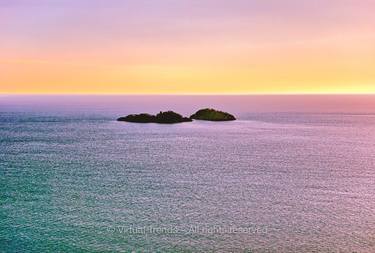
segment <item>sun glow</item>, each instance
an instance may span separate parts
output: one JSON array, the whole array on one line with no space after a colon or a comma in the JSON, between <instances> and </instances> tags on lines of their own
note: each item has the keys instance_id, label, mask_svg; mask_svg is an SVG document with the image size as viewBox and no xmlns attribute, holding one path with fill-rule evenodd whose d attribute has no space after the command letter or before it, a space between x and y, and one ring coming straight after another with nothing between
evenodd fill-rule
<instances>
[{"instance_id":1,"label":"sun glow","mask_svg":"<svg viewBox=\"0 0 375 253\"><path fill-rule=\"evenodd\" d=\"M375 35L373 31L375 20L371 10L375 10L374 2L366 1L320 1L302 4L298 1L286 0L282 6L276 1L216 1L206 0L196 4L186 1L167 2L158 0L151 4L141 1L128 1L124 3L110 0L104 9L102 2L96 1L79 3L67 0L60 3L34 5L30 2L16 1L0 7L0 15L6 18L0 25L1 34L0 51L0 93L56 94L230 94L319 93L375 93Z\"/></svg>"}]
</instances>

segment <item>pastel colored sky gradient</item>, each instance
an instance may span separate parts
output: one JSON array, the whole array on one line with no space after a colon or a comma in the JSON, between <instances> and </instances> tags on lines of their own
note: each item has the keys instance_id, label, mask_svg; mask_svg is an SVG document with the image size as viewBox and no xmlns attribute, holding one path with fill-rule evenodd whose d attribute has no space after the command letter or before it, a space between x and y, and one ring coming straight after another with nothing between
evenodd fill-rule
<instances>
[{"instance_id":1,"label":"pastel colored sky gradient","mask_svg":"<svg viewBox=\"0 0 375 253\"><path fill-rule=\"evenodd\" d=\"M309 93L375 93L375 0L316 0L312 1L288 0L93 0L0 0L0 93L46 94L50 93L135 94L188 94Z\"/></svg>"}]
</instances>

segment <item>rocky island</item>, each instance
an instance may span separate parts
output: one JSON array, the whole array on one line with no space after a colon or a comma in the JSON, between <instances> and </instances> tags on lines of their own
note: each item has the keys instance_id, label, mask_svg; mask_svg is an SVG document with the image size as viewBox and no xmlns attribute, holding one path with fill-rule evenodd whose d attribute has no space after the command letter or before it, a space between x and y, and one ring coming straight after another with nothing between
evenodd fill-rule
<instances>
[{"instance_id":1,"label":"rocky island","mask_svg":"<svg viewBox=\"0 0 375 253\"><path fill-rule=\"evenodd\" d=\"M133 114L123 117L118 118L117 120L120 121L130 122L137 123L151 123L170 124L186 122L190 122L193 120L191 119L183 116L179 114L172 111L167 111L165 112L161 112L156 115L146 114L148 113L137 114Z\"/></svg>"},{"instance_id":2,"label":"rocky island","mask_svg":"<svg viewBox=\"0 0 375 253\"><path fill-rule=\"evenodd\" d=\"M186 122L190 122L194 120L218 121L232 121L237 119L234 116L228 113L209 108L205 108L207 109L202 109L198 111L192 115L188 118L181 115L175 112L171 111L161 112L156 115L152 115L147 113L135 114L131 114L124 117L117 118L117 121L121 121L137 123L151 123L170 124Z\"/></svg>"},{"instance_id":3,"label":"rocky island","mask_svg":"<svg viewBox=\"0 0 375 253\"><path fill-rule=\"evenodd\" d=\"M190 116L190 119L200 120L215 121L232 121L237 119L232 115L226 112L224 112L209 108L205 108L207 109L202 109L198 111L194 114Z\"/></svg>"}]
</instances>

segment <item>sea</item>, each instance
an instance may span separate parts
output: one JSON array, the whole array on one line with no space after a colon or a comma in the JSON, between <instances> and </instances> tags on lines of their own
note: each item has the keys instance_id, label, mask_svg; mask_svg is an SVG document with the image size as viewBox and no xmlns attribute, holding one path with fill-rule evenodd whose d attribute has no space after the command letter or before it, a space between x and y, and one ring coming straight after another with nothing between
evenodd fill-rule
<instances>
[{"instance_id":1,"label":"sea","mask_svg":"<svg viewBox=\"0 0 375 253\"><path fill-rule=\"evenodd\" d=\"M375 252L375 95L303 95L209 96L126 96L0 95L0 252L370 252ZM238 120L230 122L215 122L199 121L170 125L117 122L116 118L132 113L156 113L167 110L172 110L187 116L206 106L235 114Z\"/></svg>"}]
</instances>

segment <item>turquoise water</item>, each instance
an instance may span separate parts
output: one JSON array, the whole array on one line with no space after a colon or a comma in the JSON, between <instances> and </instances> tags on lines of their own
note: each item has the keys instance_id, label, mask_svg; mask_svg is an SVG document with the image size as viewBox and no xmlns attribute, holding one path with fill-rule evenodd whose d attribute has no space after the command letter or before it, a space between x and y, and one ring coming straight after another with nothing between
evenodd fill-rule
<instances>
[{"instance_id":1,"label":"turquoise water","mask_svg":"<svg viewBox=\"0 0 375 253\"><path fill-rule=\"evenodd\" d=\"M239 121L210 123L199 121L174 125L136 124L115 121L116 116L137 111L126 102L93 107L87 103L68 103L63 99L57 104L52 102L23 104L16 99L7 99L0 109L0 252L265 252L375 252L375 115L367 113L256 112L243 106L230 108L239 117ZM178 104L186 112L194 109L184 104ZM158 108L138 105L145 111Z\"/></svg>"}]
</instances>

